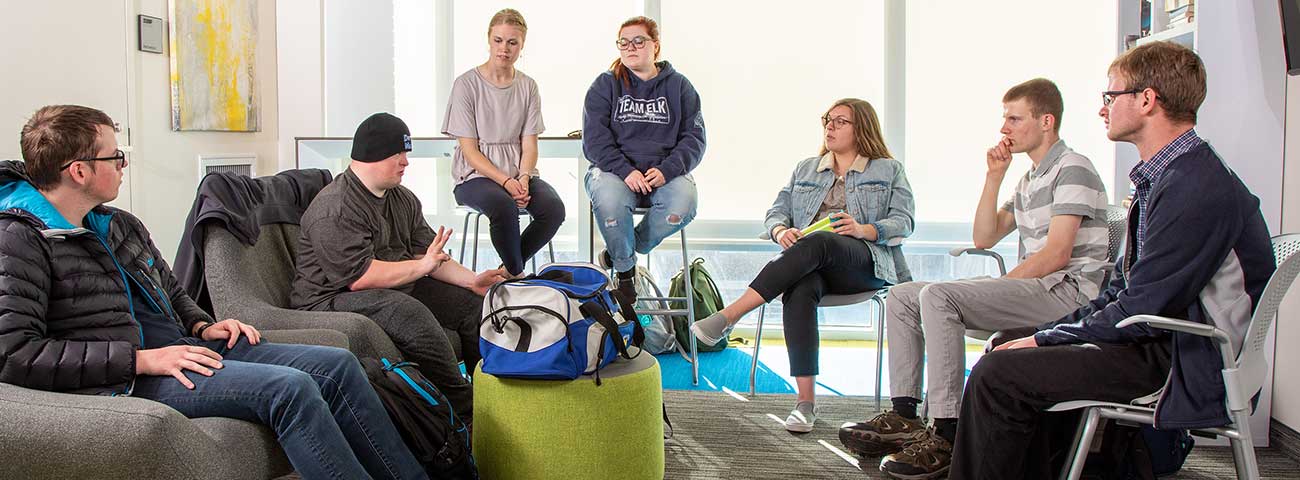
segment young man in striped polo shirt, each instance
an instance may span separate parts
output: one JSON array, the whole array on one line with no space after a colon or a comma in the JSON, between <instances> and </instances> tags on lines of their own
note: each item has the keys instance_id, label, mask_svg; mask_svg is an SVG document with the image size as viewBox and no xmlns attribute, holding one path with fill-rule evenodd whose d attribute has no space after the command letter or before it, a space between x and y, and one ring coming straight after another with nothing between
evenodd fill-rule
<instances>
[{"instance_id":1,"label":"young man in striped polo shirt","mask_svg":"<svg viewBox=\"0 0 1300 480\"><path fill-rule=\"evenodd\" d=\"M1104 215L1107 202L1104 185L1089 159L1071 150L1058 136L1064 102L1054 82L1039 78L1014 86L1004 96L1003 138L986 152L987 173L974 220L973 237L975 247L988 249L1016 229L1020 237L1020 265L1000 278L983 277L938 283L910 282L893 287L886 303L892 409L866 422L842 426L839 437L848 449L865 456L884 455L880 468L886 473L907 478L930 478L945 475L950 461L966 367L964 332L968 329L991 331L1033 326L1068 314L1098 294L1104 273L1099 270L1084 272L1085 266L1105 264L1108 247L1108 231ZM1013 153L1027 153L1033 164L1016 186L1014 197L998 207L997 196L1009 168ZM934 429L928 431L917 415L923 366L928 358L929 416L934 419Z\"/></svg>"}]
</instances>

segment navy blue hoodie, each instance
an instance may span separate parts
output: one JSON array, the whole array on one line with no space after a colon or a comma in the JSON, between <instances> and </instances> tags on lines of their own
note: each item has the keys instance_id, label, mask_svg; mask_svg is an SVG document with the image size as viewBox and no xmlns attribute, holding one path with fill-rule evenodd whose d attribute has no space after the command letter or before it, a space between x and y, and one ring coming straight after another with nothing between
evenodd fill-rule
<instances>
[{"instance_id":1,"label":"navy blue hoodie","mask_svg":"<svg viewBox=\"0 0 1300 480\"><path fill-rule=\"evenodd\" d=\"M606 71L597 77L587 92L583 116L583 151L587 159L600 170L625 178L634 170L643 172L657 167L668 181L692 171L701 161L706 145L704 122L698 94L690 82L667 62L656 63L660 70L657 76L645 82L628 71L629 87L616 79L612 71Z\"/></svg>"}]
</instances>

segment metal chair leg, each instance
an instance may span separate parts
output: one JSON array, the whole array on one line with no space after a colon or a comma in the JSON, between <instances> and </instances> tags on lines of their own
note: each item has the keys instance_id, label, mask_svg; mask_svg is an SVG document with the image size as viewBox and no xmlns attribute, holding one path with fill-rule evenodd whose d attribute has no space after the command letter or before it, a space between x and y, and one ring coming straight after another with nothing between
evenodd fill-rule
<instances>
[{"instance_id":1,"label":"metal chair leg","mask_svg":"<svg viewBox=\"0 0 1300 480\"><path fill-rule=\"evenodd\" d=\"M760 306L754 346L752 356L749 382L750 390L749 392L751 397L756 396L756 369L758 361L758 355L761 344L762 332L765 315L766 303Z\"/></svg>"},{"instance_id":2,"label":"metal chair leg","mask_svg":"<svg viewBox=\"0 0 1300 480\"><path fill-rule=\"evenodd\" d=\"M462 239L457 263L464 264L466 246L468 238L468 229L469 219L472 214L467 212L463 220L463 223L461 231Z\"/></svg>"},{"instance_id":3,"label":"metal chair leg","mask_svg":"<svg viewBox=\"0 0 1300 480\"><path fill-rule=\"evenodd\" d=\"M1079 428L1076 432L1072 453L1073 457L1068 460L1062 471L1063 480L1078 480L1081 476L1097 426L1100 420L1101 411L1096 408L1086 408L1083 414Z\"/></svg>"},{"instance_id":4,"label":"metal chair leg","mask_svg":"<svg viewBox=\"0 0 1300 480\"><path fill-rule=\"evenodd\" d=\"M870 299L877 305L877 338L876 361L875 393L874 397L876 410L881 412L881 401L883 361L884 336L885 320L884 303L880 296L876 295Z\"/></svg>"},{"instance_id":5,"label":"metal chair leg","mask_svg":"<svg viewBox=\"0 0 1300 480\"><path fill-rule=\"evenodd\" d=\"M547 243L548 255L550 264L556 262L555 258L555 254L553 246L553 242L549 241Z\"/></svg>"},{"instance_id":6,"label":"metal chair leg","mask_svg":"<svg viewBox=\"0 0 1300 480\"><path fill-rule=\"evenodd\" d=\"M690 274L689 267L691 261L688 254L687 246L686 230L684 226L679 232L680 236L683 268L683 275L687 308L687 313L688 325L693 324L696 319L695 315L694 294L692 279ZM699 382L699 363L697 339L692 335L688 335L691 344L692 374L692 386L698 386Z\"/></svg>"},{"instance_id":7,"label":"metal chair leg","mask_svg":"<svg viewBox=\"0 0 1300 480\"><path fill-rule=\"evenodd\" d=\"M1249 410L1231 412L1235 429L1239 433L1240 439L1229 439L1233 450L1235 469L1239 480L1256 480L1260 478L1258 463L1254 450L1254 444L1249 422Z\"/></svg>"},{"instance_id":8,"label":"metal chair leg","mask_svg":"<svg viewBox=\"0 0 1300 480\"><path fill-rule=\"evenodd\" d=\"M482 215L481 213L476 213L474 221L473 248L472 257L471 270L477 271L478 246L479 238L479 231Z\"/></svg>"}]
</instances>

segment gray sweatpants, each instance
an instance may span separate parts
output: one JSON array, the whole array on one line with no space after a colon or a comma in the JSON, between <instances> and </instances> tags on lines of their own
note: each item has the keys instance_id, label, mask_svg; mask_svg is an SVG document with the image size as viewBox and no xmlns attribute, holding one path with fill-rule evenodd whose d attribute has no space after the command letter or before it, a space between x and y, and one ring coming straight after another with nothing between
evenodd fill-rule
<instances>
[{"instance_id":1,"label":"gray sweatpants","mask_svg":"<svg viewBox=\"0 0 1300 480\"><path fill-rule=\"evenodd\" d=\"M933 418L956 418L959 410L966 366L964 332L968 329L991 331L1037 326L1057 319L1077 309L1088 300L1081 293L1076 278L1059 271L1041 279L1019 279L982 277L937 283L907 282L890 288L886 303L890 388L891 396L921 398L923 367L928 375L929 416Z\"/></svg>"}]
</instances>

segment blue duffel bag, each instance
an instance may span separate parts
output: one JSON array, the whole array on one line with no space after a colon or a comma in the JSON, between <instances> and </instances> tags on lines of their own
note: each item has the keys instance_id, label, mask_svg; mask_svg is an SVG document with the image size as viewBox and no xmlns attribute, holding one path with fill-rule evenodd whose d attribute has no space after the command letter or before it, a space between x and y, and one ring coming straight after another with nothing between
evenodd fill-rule
<instances>
[{"instance_id":1,"label":"blue duffel bag","mask_svg":"<svg viewBox=\"0 0 1300 480\"><path fill-rule=\"evenodd\" d=\"M483 372L499 377L542 379L574 379L585 374L593 374L599 385L599 370L619 355L629 359L638 354L645 334L630 303L609 289L610 277L596 266L586 263L555 263L547 266L536 275L502 282L492 287L485 296L480 331L480 348Z\"/></svg>"}]
</instances>

